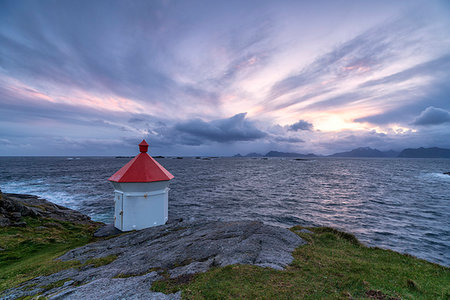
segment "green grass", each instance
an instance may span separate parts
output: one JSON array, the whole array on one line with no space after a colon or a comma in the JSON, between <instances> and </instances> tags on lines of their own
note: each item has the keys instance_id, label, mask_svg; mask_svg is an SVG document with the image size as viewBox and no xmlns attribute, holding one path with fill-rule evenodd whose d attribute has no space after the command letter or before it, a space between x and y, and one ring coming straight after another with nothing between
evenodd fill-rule
<instances>
[{"instance_id":1,"label":"green grass","mask_svg":"<svg viewBox=\"0 0 450 300\"><path fill-rule=\"evenodd\" d=\"M44 291L46 291L50 290L54 288L60 287L64 285L64 283L71 280L70 278L66 278L68 279L63 279L52 283L48 285L43 287Z\"/></svg>"},{"instance_id":2,"label":"green grass","mask_svg":"<svg viewBox=\"0 0 450 300\"><path fill-rule=\"evenodd\" d=\"M64 269L81 265L76 261L63 262L54 259L65 253L66 251L88 243L93 239L92 234L97 227L94 225L82 225L50 219L44 219L27 217L23 219L28 225L25 227L0 227L0 248L6 249L0 252L0 292L4 290L18 285L23 282L38 276L51 274Z\"/></svg>"},{"instance_id":3,"label":"green grass","mask_svg":"<svg viewBox=\"0 0 450 300\"><path fill-rule=\"evenodd\" d=\"M450 299L450 269L445 267L422 260L409 255L403 255L393 251L366 247L360 244L353 235L328 228L310 228L315 234L298 233L302 227L298 226L291 229L310 243L298 248L293 252L294 260L286 270L282 271L247 265L236 265L214 268L205 273L173 279L167 278L152 284L151 290L167 293L172 293L182 289L183 299L228 299L232 298L245 299L347 299L352 298L363 299L367 298L378 299Z\"/></svg>"}]
</instances>

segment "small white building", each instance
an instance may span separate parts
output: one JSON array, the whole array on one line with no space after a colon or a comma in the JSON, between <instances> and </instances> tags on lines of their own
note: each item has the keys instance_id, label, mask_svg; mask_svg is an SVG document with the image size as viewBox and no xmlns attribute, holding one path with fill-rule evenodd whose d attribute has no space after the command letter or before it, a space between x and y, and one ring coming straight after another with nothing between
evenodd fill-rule
<instances>
[{"instance_id":1,"label":"small white building","mask_svg":"<svg viewBox=\"0 0 450 300\"><path fill-rule=\"evenodd\" d=\"M148 144L144 139L139 145L140 153L108 179L113 183L115 191L115 209L114 226L122 231L137 230L165 224L168 219L168 189L169 182L174 176L170 173L148 154Z\"/></svg>"}]
</instances>

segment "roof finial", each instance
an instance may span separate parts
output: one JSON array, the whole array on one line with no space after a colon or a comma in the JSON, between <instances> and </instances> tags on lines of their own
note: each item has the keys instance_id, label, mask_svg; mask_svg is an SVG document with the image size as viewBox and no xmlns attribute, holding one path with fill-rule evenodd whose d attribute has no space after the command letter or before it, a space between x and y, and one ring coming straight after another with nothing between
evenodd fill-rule
<instances>
[{"instance_id":1,"label":"roof finial","mask_svg":"<svg viewBox=\"0 0 450 300\"><path fill-rule=\"evenodd\" d=\"M141 153L146 153L148 150L148 146L149 146L147 142L146 143L145 138L139 145L139 149Z\"/></svg>"}]
</instances>

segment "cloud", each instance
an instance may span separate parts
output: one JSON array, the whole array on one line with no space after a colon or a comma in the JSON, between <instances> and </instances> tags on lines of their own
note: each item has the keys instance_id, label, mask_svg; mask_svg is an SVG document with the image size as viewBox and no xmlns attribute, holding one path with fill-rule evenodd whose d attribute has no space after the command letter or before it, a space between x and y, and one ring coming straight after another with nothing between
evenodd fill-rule
<instances>
[{"instance_id":1,"label":"cloud","mask_svg":"<svg viewBox=\"0 0 450 300\"><path fill-rule=\"evenodd\" d=\"M289 126L288 129L290 131L294 131L305 130L310 131L313 129L313 125L312 124L308 122L303 120L299 120L299 121Z\"/></svg>"},{"instance_id":2,"label":"cloud","mask_svg":"<svg viewBox=\"0 0 450 300\"><path fill-rule=\"evenodd\" d=\"M226 119L222 119L206 122L200 119L194 119L186 122L182 122L175 125L175 129L179 132L185 134L183 138L187 143L199 144L208 141L220 142L221 143L240 141L247 141L256 140L265 137L267 134L254 126L252 122L245 118L247 113L240 113Z\"/></svg>"},{"instance_id":3,"label":"cloud","mask_svg":"<svg viewBox=\"0 0 450 300\"><path fill-rule=\"evenodd\" d=\"M403 103L405 104L392 107L388 106L382 113L371 114L361 118L357 118L352 121L362 123L369 123L382 126L392 124L411 124L411 120L414 120L423 109L430 106L439 107L443 109L450 110L450 101L448 101L450 93L450 88L446 79L448 75L437 82L427 87L423 96L419 98L415 98L415 95L421 92L415 89L411 89L409 91L400 90L389 95L382 95L392 103L397 102L393 100L398 100L403 99L406 95L408 100Z\"/></svg>"},{"instance_id":4,"label":"cloud","mask_svg":"<svg viewBox=\"0 0 450 300\"><path fill-rule=\"evenodd\" d=\"M318 111L330 111L335 108L341 110L348 107L348 111L355 112L353 116L359 121L363 122L367 116L364 112L385 112L398 109L404 112L408 107L426 98L425 89L428 95L441 87L443 81L448 82L450 58L446 51L440 51L447 46L437 44L429 22L413 22L408 17L404 16L392 21L383 23L366 30L355 37L335 46L332 50L318 56L312 61L286 76L272 85L264 102L264 111L283 110L289 108L289 112L304 114L314 113ZM430 55L423 45L436 45L437 52ZM388 119L384 115L374 119ZM390 123L396 119L389 118L386 123ZM408 121L408 116L402 117L403 121ZM357 110L360 106L364 110Z\"/></svg>"},{"instance_id":5,"label":"cloud","mask_svg":"<svg viewBox=\"0 0 450 300\"><path fill-rule=\"evenodd\" d=\"M367 81L360 85L360 88L381 85L403 82L415 77L420 77L428 74L432 71L436 77L440 73L446 76L450 67L450 55L444 55L440 57L414 66L393 74L377 79Z\"/></svg>"},{"instance_id":6,"label":"cloud","mask_svg":"<svg viewBox=\"0 0 450 300\"><path fill-rule=\"evenodd\" d=\"M430 106L420 113L420 115L416 118L412 124L415 125L437 125L445 123L450 122L450 112L446 110L440 108L436 108L432 106Z\"/></svg>"},{"instance_id":7,"label":"cloud","mask_svg":"<svg viewBox=\"0 0 450 300\"><path fill-rule=\"evenodd\" d=\"M11 145L12 143L10 140L2 138L0 138L0 145L4 146L5 145Z\"/></svg>"},{"instance_id":8,"label":"cloud","mask_svg":"<svg viewBox=\"0 0 450 300\"><path fill-rule=\"evenodd\" d=\"M182 18L168 18L162 22L161 17L170 12L176 15L180 13L173 6L169 7L159 3L137 2L133 5L124 5L119 2L110 2L107 6L114 7L109 14L103 14L106 3L101 1L83 8L86 3L74 7L69 3L55 3L51 5L51 13L47 3L28 3L25 10L20 5L12 4L9 17L12 21L9 26L0 26L0 76L4 69L9 76L17 78L33 87L43 86L51 94L73 95L76 91L81 91L86 95L100 95L99 99L110 98L106 96L126 98L141 104L154 104L152 110L169 111L175 106L180 107L180 100L191 102L190 106L183 107L188 110L197 104L215 104L218 99L216 92L195 83L178 81L174 73L183 73L188 67L179 63L177 58L172 56L172 44L177 42L189 26L179 26ZM79 23L79 14L84 16L85 22ZM76 99L69 99L77 105Z\"/></svg>"},{"instance_id":9,"label":"cloud","mask_svg":"<svg viewBox=\"0 0 450 300\"><path fill-rule=\"evenodd\" d=\"M304 143L305 141L299 138L293 137L275 137L273 140L277 142L290 143Z\"/></svg>"},{"instance_id":10,"label":"cloud","mask_svg":"<svg viewBox=\"0 0 450 300\"><path fill-rule=\"evenodd\" d=\"M299 71L275 83L272 87L269 96L270 99L275 99L292 92L301 87L316 83L325 82L342 81L349 77L370 73L379 69L392 53L392 48L394 44L401 45L406 42L408 36L404 31L412 31L411 27L407 27L397 21L368 30L342 44L337 46L331 51L318 57L312 62ZM397 40L393 42L391 33L387 28L396 28Z\"/></svg>"}]
</instances>

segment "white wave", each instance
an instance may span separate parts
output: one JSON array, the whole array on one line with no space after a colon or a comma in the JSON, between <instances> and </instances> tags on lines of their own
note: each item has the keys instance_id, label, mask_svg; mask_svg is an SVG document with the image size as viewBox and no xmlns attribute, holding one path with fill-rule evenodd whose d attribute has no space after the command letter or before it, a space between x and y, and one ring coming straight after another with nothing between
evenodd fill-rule
<instances>
[{"instance_id":1,"label":"white wave","mask_svg":"<svg viewBox=\"0 0 450 300\"><path fill-rule=\"evenodd\" d=\"M446 181L450 182L450 175L445 174L441 173L434 172L432 173L426 173L422 175L424 178L432 180L439 180Z\"/></svg>"},{"instance_id":2,"label":"white wave","mask_svg":"<svg viewBox=\"0 0 450 300\"><path fill-rule=\"evenodd\" d=\"M6 193L29 194L38 196L54 203L76 209L78 206L78 201L76 196L69 193L63 191L53 190L49 189L50 184L45 184L43 180L40 179L36 180L29 180L18 182L1 183L2 192Z\"/></svg>"}]
</instances>

